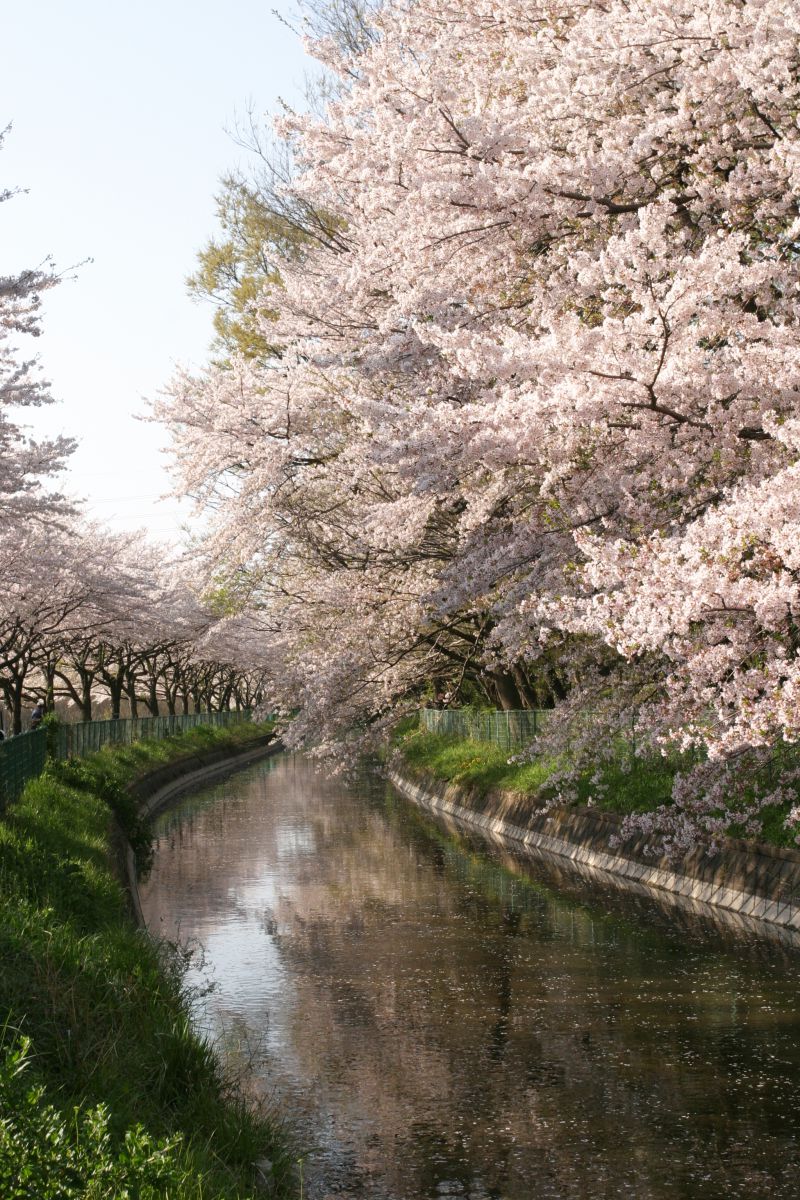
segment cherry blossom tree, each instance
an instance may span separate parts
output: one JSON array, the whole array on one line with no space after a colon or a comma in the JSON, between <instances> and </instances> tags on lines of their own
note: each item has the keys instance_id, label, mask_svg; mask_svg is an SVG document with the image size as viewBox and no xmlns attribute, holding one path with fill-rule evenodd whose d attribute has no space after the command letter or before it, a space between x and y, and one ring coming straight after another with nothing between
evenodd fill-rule
<instances>
[{"instance_id":1,"label":"cherry blossom tree","mask_svg":"<svg viewBox=\"0 0 800 1200\"><path fill-rule=\"evenodd\" d=\"M119 539L103 535L98 528L74 522L42 525L32 520L15 541L15 574L7 579L0 600L0 688L12 716L13 733L21 732L24 700L40 695L52 704L66 646L75 638L98 638L110 625L115 610L127 600L126 583L117 552Z\"/></svg>"},{"instance_id":2,"label":"cherry blossom tree","mask_svg":"<svg viewBox=\"0 0 800 1200\"><path fill-rule=\"evenodd\" d=\"M113 534L97 526L75 522L66 527L35 531L23 548L39 564L49 563L51 569L29 574L7 592L0 603L0 689L11 712L13 732L21 731L24 703L42 697L50 708L58 697L70 701L83 721L92 719L96 702L109 702L112 718L141 715L142 706L150 716L176 711L176 698L181 692L185 711L219 711L231 707L246 678L244 671L224 655L226 648L218 637L214 647L208 636L219 622L177 565L164 560L163 550L148 546L141 534Z\"/></svg>"},{"instance_id":3,"label":"cherry blossom tree","mask_svg":"<svg viewBox=\"0 0 800 1200\"><path fill-rule=\"evenodd\" d=\"M269 363L239 360L177 379L157 413L174 429L181 486L217 511L207 550L210 563L249 571L283 705L300 709L295 735L336 741L349 728L380 723L433 675L456 683L469 672L503 704L527 702L526 685L546 656L580 647L584 670L568 704L634 721L642 744L703 748L697 804L691 782L679 783L670 821L712 833L725 817L723 795L735 759L752 766L798 738L797 562L800 213L800 12L782 0L535 3L519 0L421 1L382 8L356 65L335 38L319 41L316 52L341 83L323 117L288 115L279 130L294 148L297 170L284 191L294 205L327 216L311 247L264 290L252 316L283 356Z\"/></svg>"},{"instance_id":4,"label":"cherry blossom tree","mask_svg":"<svg viewBox=\"0 0 800 1200\"><path fill-rule=\"evenodd\" d=\"M42 294L58 283L58 278L48 263L13 274L0 274L0 498L3 514L2 536L12 541L21 525L31 520L40 522L65 508L64 498L50 488L50 481L63 467L65 458L74 448L73 441L61 437L38 441L30 437L19 422L20 410L49 403L53 400L38 368L36 358L25 353L18 342L40 336ZM0 205L15 197L13 189L0 190ZM0 131L0 150L6 135Z\"/></svg>"},{"instance_id":5,"label":"cherry blossom tree","mask_svg":"<svg viewBox=\"0 0 800 1200\"><path fill-rule=\"evenodd\" d=\"M41 697L51 706L57 696L70 699L84 719L91 719L93 703L105 690L115 716L120 716L123 696L133 716L142 702L151 714L159 713L162 702L173 711L177 686L185 686L185 711L192 697L207 708L228 706L244 674L230 663L198 658L197 646L215 619L187 570L165 560L163 551L147 544L142 535L116 535L82 518L54 485L74 444L68 439L37 440L29 436L22 421L25 410L52 402L50 392L25 344L41 335L41 295L60 281L48 262L39 268L0 276L0 643L0 693L11 715L12 732L22 731L24 704ZM0 192L0 204L11 199L13 192Z\"/></svg>"}]
</instances>

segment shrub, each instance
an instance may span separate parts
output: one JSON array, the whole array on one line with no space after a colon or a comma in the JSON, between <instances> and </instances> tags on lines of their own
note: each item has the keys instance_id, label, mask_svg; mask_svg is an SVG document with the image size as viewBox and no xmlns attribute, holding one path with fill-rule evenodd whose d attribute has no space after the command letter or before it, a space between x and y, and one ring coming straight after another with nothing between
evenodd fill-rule
<instances>
[{"instance_id":1,"label":"shrub","mask_svg":"<svg viewBox=\"0 0 800 1200\"><path fill-rule=\"evenodd\" d=\"M45 1087L28 1081L30 1062L30 1039L18 1036L7 1043L0 1060L0 1194L7 1200L122 1200L155 1200L159 1197L201 1195L202 1179L188 1177L177 1153L182 1142L180 1134L164 1139L153 1139L140 1124L128 1129L120 1141L111 1135L109 1109L101 1104L93 1108L77 1105L66 1115L47 1100Z\"/></svg>"}]
</instances>

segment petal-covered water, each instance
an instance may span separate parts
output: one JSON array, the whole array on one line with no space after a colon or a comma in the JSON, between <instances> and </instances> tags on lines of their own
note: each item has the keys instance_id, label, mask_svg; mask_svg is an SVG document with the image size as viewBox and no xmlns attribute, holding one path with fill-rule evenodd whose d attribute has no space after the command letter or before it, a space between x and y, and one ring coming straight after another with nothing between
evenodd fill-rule
<instances>
[{"instance_id":1,"label":"petal-covered water","mask_svg":"<svg viewBox=\"0 0 800 1200\"><path fill-rule=\"evenodd\" d=\"M797 1197L800 1193L800 945L731 931L687 912L576 879L556 863L530 859L439 827L368 772L355 784L319 775L306 760L282 755L187 798L159 819L156 863L141 898L152 931L202 943L206 963L193 982L212 976L216 987L198 1001L198 1020L233 1058L247 1058L261 1086L286 1112L306 1150L303 1193L312 1200L336 1196L410 1200L455 1196L483 1200L561 1200Z\"/></svg>"}]
</instances>

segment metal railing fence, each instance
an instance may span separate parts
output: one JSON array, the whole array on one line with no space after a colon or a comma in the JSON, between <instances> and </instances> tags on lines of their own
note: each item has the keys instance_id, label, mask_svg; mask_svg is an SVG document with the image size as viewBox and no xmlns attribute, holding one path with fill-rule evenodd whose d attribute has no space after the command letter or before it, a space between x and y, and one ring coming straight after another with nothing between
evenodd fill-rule
<instances>
[{"instance_id":1,"label":"metal railing fence","mask_svg":"<svg viewBox=\"0 0 800 1200\"><path fill-rule=\"evenodd\" d=\"M51 731L43 727L0 742L0 811L19 797L27 782L42 774L47 757L49 736L52 751L61 759L88 754L110 744L129 744L146 739L157 739L185 732L198 726L224 727L252 719L250 709L207 713L199 713L62 724Z\"/></svg>"},{"instance_id":2,"label":"metal railing fence","mask_svg":"<svg viewBox=\"0 0 800 1200\"><path fill-rule=\"evenodd\" d=\"M527 744L541 731L552 710L478 711L451 709L425 709L419 710L421 727L432 733L493 743L505 750L517 749Z\"/></svg>"}]
</instances>

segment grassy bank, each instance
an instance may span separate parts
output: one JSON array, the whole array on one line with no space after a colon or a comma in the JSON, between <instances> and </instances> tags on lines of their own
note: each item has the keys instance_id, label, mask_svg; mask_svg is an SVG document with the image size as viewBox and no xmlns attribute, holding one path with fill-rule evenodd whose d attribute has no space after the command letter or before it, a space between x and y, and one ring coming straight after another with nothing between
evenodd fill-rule
<instances>
[{"instance_id":1,"label":"grassy bank","mask_svg":"<svg viewBox=\"0 0 800 1200\"><path fill-rule=\"evenodd\" d=\"M490 743L454 738L407 726L399 731L396 742L406 762L412 767L429 771L438 778L474 788L482 795L491 789L509 790L545 800L552 796L554 779L562 765L559 760L543 756L530 763L509 762L509 753ZM662 759L640 760L632 768L629 756L620 755L619 759L583 776L578 783L578 803L591 802L607 810L623 814L650 811L666 800L669 795L673 778L671 769Z\"/></svg>"},{"instance_id":2,"label":"grassy bank","mask_svg":"<svg viewBox=\"0 0 800 1200\"><path fill-rule=\"evenodd\" d=\"M154 767L200 749L240 746L260 731L251 726L222 730L199 728L182 737L103 751L77 763L53 765L0 820L0 1182L3 1200L66 1200L73 1197L190 1200L243 1197L253 1194L259 1176L253 1164L268 1157L288 1180L286 1153L269 1122L246 1105L209 1048L191 1031L179 950L157 946L132 925L114 859L112 809L136 842L140 858L147 856L147 837L126 794L125 785Z\"/></svg>"},{"instance_id":3,"label":"grassy bank","mask_svg":"<svg viewBox=\"0 0 800 1200\"><path fill-rule=\"evenodd\" d=\"M554 781L563 764L559 760L543 756L530 763L518 764L509 761L509 753L490 743L461 739L426 732L413 721L403 723L397 730L395 745L411 768L430 772L437 778L476 789L481 796L493 788L529 795L532 803L550 800L555 792ZM623 815L650 812L669 801L677 764L661 757L635 758L622 742L619 755L582 775L577 782L576 804L590 803L599 809ZM793 834L784 825L791 802L766 806L760 813L761 832L756 840L780 846L795 846ZM730 836L741 837L744 831L732 823L727 831Z\"/></svg>"}]
</instances>

